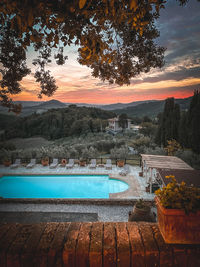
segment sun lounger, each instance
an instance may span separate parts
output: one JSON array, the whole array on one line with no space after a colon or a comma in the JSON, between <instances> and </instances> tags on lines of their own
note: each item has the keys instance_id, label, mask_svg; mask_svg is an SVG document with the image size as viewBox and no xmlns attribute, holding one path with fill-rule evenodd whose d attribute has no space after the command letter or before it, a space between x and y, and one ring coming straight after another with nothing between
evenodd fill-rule
<instances>
[{"instance_id":1,"label":"sun lounger","mask_svg":"<svg viewBox=\"0 0 200 267\"><path fill-rule=\"evenodd\" d=\"M21 163L21 159L16 159L14 163L14 164L11 165L10 168L15 168L19 167Z\"/></svg>"},{"instance_id":2,"label":"sun lounger","mask_svg":"<svg viewBox=\"0 0 200 267\"><path fill-rule=\"evenodd\" d=\"M107 169L112 169L112 163L111 159L107 159L105 166L106 169L109 170Z\"/></svg>"},{"instance_id":3,"label":"sun lounger","mask_svg":"<svg viewBox=\"0 0 200 267\"><path fill-rule=\"evenodd\" d=\"M130 170L128 165L125 165L123 169L124 170L122 170L118 173L122 176L126 176L130 171Z\"/></svg>"},{"instance_id":4,"label":"sun lounger","mask_svg":"<svg viewBox=\"0 0 200 267\"><path fill-rule=\"evenodd\" d=\"M91 159L91 164L90 162L89 168L93 169L96 168L96 159Z\"/></svg>"},{"instance_id":5,"label":"sun lounger","mask_svg":"<svg viewBox=\"0 0 200 267\"><path fill-rule=\"evenodd\" d=\"M49 167L52 168L56 168L58 165L58 159L56 158L54 158L52 163L51 163Z\"/></svg>"},{"instance_id":6,"label":"sun lounger","mask_svg":"<svg viewBox=\"0 0 200 267\"><path fill-rule=\"evenodd\" d=\"M36 159L31 159L30 163L25 167L27 168L33 168L36 164Z\"/></svg>"},{"instance_id":7,"label":"sun lounger","mask_svg":"<svg viewBox=\"0 0 200 267\"><path fill-rule=\"evenodd\" d=\"M69 168L73 168L74 164L74 159L69 159L69 161L67 165L66 166L67 170Z\"/></svg>"}]
</instances>

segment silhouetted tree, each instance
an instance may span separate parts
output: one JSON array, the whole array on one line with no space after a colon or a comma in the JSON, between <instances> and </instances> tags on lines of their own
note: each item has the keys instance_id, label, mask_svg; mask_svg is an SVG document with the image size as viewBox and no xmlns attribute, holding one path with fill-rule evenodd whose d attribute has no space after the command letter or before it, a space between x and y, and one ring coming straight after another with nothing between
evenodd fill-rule
<instances>
[{"instance_id":1,"label":"silhouetted tree","mask_svg":"<svg viewBox=\"0 0 200 267\"><path fill-rule=\"evenodd\" d=\"M194 93L194 94L191 101L189 110L188 111L188 127L189 125L188 132L188 136L190 144L191 147L194 152L199 153L200 153L200 91L196 90Z\"/></svg>"},{"instance_id":2,"label":"silhouetted tree","mask_svg":"<svg viewBox=\"0 0 200 267\"><path fill-rule=\"evenodd\" d=\"M172 140L173 139L178 140L178 133L180 117L180 109L178 104L175 104L174 99L175 98L167 98L165 101L164 110L161 118L160 121L156 136L156 140L157 144L166 146L168 140Z\"/></svg>"},{"instance_id":3,"label":"silhouetted tree","mask_svg":"<svg viewBox=\"0 0 200 267\"><path fill-rule=\"evenodd\" d=\"M125 127L126 129L128 125L128 119L127 114L123 113L119 115L119 125L124 131Z\"/></svg>"},{"instance_id":4,"label":"silhouetted tree","mask_svg":"<svg viewBox=\"0 0 200 267\"><path fill-rule=\"evenodd\" d=\"M189 147L188 134L188 116L187 112L182 112L179 126L179 141L182 147L187 147L187 148Z\"/></svg>"}]
</instances>

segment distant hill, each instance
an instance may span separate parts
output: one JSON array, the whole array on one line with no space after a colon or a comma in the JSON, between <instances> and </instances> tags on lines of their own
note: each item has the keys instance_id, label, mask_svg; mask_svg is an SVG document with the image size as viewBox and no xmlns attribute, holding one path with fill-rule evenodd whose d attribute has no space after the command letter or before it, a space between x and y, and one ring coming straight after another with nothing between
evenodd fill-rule
<instances>
[{"instance_id":1,"label":"distant hill","mask_svg":"<svg viewBox=\"0 0 200 267\"><path fill-rule=\"evenodd\" d=\"M51 109L55 109L64 108L68 106L66 104L61 102L57 100L51 100L49 101L44 102L34 101L17 101L14 103L21 103L22 105L22 110L20 114L21 117L28 116L34 113L43 113ZM0 110L1 113L6 113L8 109L1 107Z\"/></svg>"},{"instance_id":2,"label":"distant hill","mask_svg":"<svg viewBox=\"0 0 200 267\"><path fill-rule=\"evenodd\" d=\"M159 113L163 111L164 107L165 100L161 100L163 101L153 101L148 103L144 103L134 106L129 107L122 109L118 109L110 110L113 112L117 114L120 114L125 113L130 117L141 117L148 116L152 118L157 116L158 114ZM192 96L188 98L180 99L175 99L175 103L178 103L180 106L181 110L187 110L189 107Z\"/></svg>"},{"instance_id":3,"label":"distant hill","mask_svg":"<svg viewBox=\"0 0 200 267\"><path fill-rule=\"evenodd\" d=\"M24 107L30 107L39 105L45 102L43 101L16 101L13 103L20 104Z\"/></svg>"},{"instance_id":4,"label":"distant hill","mask_svg":"<svg viewBox=\"0 0 200 267\"><path fill-rule=\"evenodd\" d=\"M99 106L99 108L106 110L111 110L124 109L130 107L134 107L141 104L146 103L156 102L158 100L147 100L145 101L138 101L127 103L118 103L114 104L104 105Z\"/></svg>"},{"instance_id":5,"label":"distant hill","mask_svg":"<svg viewBox=\"0 0 200 267\"><path fill-rule=\"evenodd\" d=\"M51 109L52 108L62 108L66 107L66 104L61 102L57 100L51 100L49 101L48 101L41 103L38 105L37 104L37 108Z\"/></svg>"},{"instance_id":6,"label":"distant hill","mask_svg":"<svg viewBox=\"0 0 200 267\"><path fill-rule=\"evenodd\" d=\"M131 117L141 117L145 116L154 117L160 112L162 112L164 105L164 100L160 101L159 100L155 100L137 101L129 103L119 103L107 105L100 105L81 103L75 103L77 104L69 103L64 103L57 100L52 100L48 101L40 101L42 102L36 101L17 101L14 103L21 103L23 107L20 115L21 117L28 116L34 113L39 114L43 113L51 109L56 109L65 108L73 104L79 107L94 107L109 111L113 111L117 114L125 113ZM175 99L176 103L180 105L182 110L187 109L189 106L191 99L191 97L187 98L181 99ZM0 114L8 114L8 109L0 106Z\"/></svg>"},{"instance_id":7,"label":"distant hill","mask_svg":"<svg viewBox=\"0 0 200 267\"><path fill-rule=\"evenodd\" d=\"M64 108L69 107L67 106L74 104L72 103L64 103L57 100L51 100L49 101L15 101L14 103L23 105L22 106L22 110L20 114L21 117L28 116L34 113L40 114L45 112L51 109L55 109ZM77 103L74 105L81 107L83 106L88 107L95 107L99 108L100 106L100 105L81 103ZM8 109L0 105L0 113L3 114L8 114Z\"/></svg>"}]
</instances>

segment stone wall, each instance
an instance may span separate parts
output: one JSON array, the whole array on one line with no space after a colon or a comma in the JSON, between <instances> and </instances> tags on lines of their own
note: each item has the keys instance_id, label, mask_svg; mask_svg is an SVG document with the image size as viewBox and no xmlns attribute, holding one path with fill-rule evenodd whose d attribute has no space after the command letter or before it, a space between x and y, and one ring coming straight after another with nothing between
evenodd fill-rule
<instances>
[{"instance_id":1,"label":"stone wall","mask_svg":"<svg viewBox=\"0 0 200 267\"><path fill-rule=\"evenodd\" d=\"M140 222L116 223L97 222L91 223L76 223L47 223L31 224L27 225L23 224L0 224L0 267L37 266L65 266L74 267L72 266L82 267L86 266L95 267L101 266L106 267L118 266L127 267L169 266L175 267L178 266L184 267L189 266L200 267L200 245L167 245L163 239L156 223L144 223Z\"/></svg>"}]
</instances>

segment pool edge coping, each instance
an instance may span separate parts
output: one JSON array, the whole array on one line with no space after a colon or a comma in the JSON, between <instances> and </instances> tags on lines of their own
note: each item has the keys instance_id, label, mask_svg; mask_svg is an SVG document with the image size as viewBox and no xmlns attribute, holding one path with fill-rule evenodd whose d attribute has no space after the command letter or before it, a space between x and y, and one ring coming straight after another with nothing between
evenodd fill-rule
<instances>
[{"instance_id":1,"label":"pool edge coping","mask_svg":"<svg viewBox=\"0 0 200 267\"><path fill-rule=\"evenodd\" d=\"M13 174L6 173L8 174L0 174L0 179L4 176L23 176L25 175L30 176L39 175L41 176L56 175L60 176L65 175L65 176L69 175L73 176L78 175L100 175L98 176L102 175L109 176L109 179L115 179L123 182L127 184L128 184L128 189L125 190L121 192L113 193L109 193L109 197L108 199L92 198L64 198L4 198L0 198L0 205L2 202L2 200L6 201L5 203L9 203L13 201L7 201L9 200L14 200L13 202L17 203L22 202L19 200L23 200L28 201L28 203L38 203L38 202L34 200L38 200L40 204L41 203L43 202L40 200L46 200L48 201L44 203L52 203L54 199L60 203L61 203L63 199L65 204L67 201L65 200L72 200L73 203L78 203L78 201L89 203L89 200L97 200L97 202L100 202L106 200L119 201L123 200L123 202L127 202L131 199L135 202L138 198L139 197L119 198L123 195L129 194L132 185L129 180L126 180L127 176L122 176L122 177L118 174L114 175L116 174L108 173L109 174L101 173L92 173L94 174L88 173L78 173L74 174L58 173L60 174L52 173L45 174L37 173L29 173L21 174L23 173L18 174L18 173Z\"/></svg>"}]
</instances>

